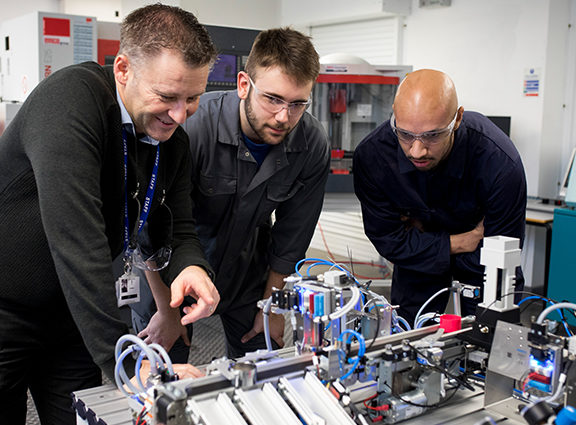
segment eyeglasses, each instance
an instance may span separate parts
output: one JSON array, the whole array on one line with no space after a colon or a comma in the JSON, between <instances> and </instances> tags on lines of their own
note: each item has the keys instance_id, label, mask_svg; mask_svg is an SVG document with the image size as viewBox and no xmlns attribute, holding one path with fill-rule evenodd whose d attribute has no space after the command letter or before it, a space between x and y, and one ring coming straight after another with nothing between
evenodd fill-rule
<instances>
[{"instance_id":1,"label":"eyeglasses","mask_svg":"<svg viewBox=\"0 0 576 425\"><path fill-rule=\"evenodd\" d=\"M399 142L410 147L415 140L419 140L427 147L432 146L444 140L448 134L449 134L453 131L458 115L458 108L453 119L447 127L442 129L430 131L418 134L395 127L395 117L393 113L390 119L391 128L398 138Z\"/></svg>"},{"instance_id":2,"label":"eyeglasses","mask_svg":"<svg viewBox=\"0 0 576 425\"><path fill-rule=\"evenodd\" d=\"M165 245L155 252L150 253L151 244L147 236L144 244L142 244L138 237L138 231L139 227L141 206L137 196L133 196L137 203L138 209L138 215L135 224L135 228L127 248L124 255L124 259L125 263L143 270L152 271L158 271L163 269L168 266L171 258L172 250L171 244L173 240L173 217L170 209L165 202L165 194L163 194L160 205L164 207L168 213L170 225L169 224L168 238Z\"/></svg>"},{"instance_id":3,"label":"eyeglasses","mask_svg":"<svg viewBox=\"0 0 576 425\"><path fill-rule=\"evenodd\" d=\"M249 78L250 83L256 94L256 98L261 106L270 113L276 114L285 109L287 110L289 117L293 118L299 116L309 107L313 100L310 99L304 102L287 102L281 99L261 91L257 87L250 77Z\"/></svg>"}]
</instances>

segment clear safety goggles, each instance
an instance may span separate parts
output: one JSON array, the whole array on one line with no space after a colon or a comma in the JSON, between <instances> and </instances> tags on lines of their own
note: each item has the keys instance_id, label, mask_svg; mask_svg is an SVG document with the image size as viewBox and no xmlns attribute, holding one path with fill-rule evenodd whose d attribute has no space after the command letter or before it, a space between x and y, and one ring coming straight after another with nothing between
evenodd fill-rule
<instances>
[{"instance_id":1,"label":"clear safety goggles","mask_svg":"<svg viewBox=\"0 0 576 425\"><path fill-rule=\"evenodd\" d=\"M282 99L276 97L261 91L256 86L250 77L249 78L250 83L255 92L258 103L269 113L276 114L285 109L286 109L290 118L298 117L305 112L312 102L311 98L307 101L293 102L287 102Z\"/></svg>"},{"instance_id":2,"label":"clear safety goggles","mask_svg":"<svg viewBox=\"0 0 576 425\"><path fill-rule=\"evenodd\" d=\"M140 203L136 196L134 198L138 205L138 214L132 236L124 255L124 260L127 267L135 267L143 270L154 271L158 271L163 269L168 266L171 258L172 252L171 244L173 240L173 218L171 210L165 203L163 197L160 205L165 208L169 216L170 222L167 241L165 245L157 251L150 253L140 242L138 238L138 230L140 218Z\"/></svg>"},{"instance_id":3,"label":"clear safety goggles","mask_svg":"<svg viewBox=\"0 0 576 425\"><path fill-rule=\"evenodd\" d=\"M427 147L437 144L445 140L449 134L453 131L458 115L458 108L453 119L447 127L441 129L420 133L413 133L396 127L395 118L394 114L391 115L390 122L391 128L398 138L399 142L407 146L411 146L415 140L419 140Z\"/></svg>"}]
</instances>

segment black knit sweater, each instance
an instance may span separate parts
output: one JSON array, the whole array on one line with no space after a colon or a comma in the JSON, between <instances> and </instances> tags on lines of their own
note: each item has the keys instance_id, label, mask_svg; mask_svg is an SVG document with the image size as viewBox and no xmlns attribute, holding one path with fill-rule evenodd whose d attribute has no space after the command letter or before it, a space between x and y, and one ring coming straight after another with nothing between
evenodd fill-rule
<instances>
[{"instance_id":1,"label":"black knit sweater","mask_svg":"<svg viewBox=\"0 0 576 425\"><path fill-rule=\"evenodd\" d=\"M33 311L70 318L68 309L94 360L108 376L112 376L114 343L128 331L117 309L111 262L123 249L124 177L121 119L112 69L92 63L85 63L60 70L45 80L33 91L0 139L0 307L16 315ZM187 136L179 127L170 140L161 143L158 181L148 220L152 241L160 247L165 241L168 216L159 204L161 193L166 192L166 203L173 213L174 229L174 253L165 277L170 283L185 266L196 264L209 269L199 244L191 216L190 183L190 162ZM149 180L156 147L132 140L129 144L128 191L132 193L137 181L142 189L138 192L143 196ZM128 207L131 224L137 212L136 202L130 200Z\"/></svg>"}]
</instances>

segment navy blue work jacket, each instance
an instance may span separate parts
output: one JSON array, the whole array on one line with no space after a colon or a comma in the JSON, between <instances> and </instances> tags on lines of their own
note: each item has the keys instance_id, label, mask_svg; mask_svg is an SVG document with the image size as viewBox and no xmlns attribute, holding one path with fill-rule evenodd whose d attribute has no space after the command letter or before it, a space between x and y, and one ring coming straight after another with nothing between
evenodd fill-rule
<instances>
[{"instance_id":1,"label":"navy blue work jacket","mask_svg":"<svg viewBox=\"0 0 576 425\"><path fill-rule=\"evenodd\" d=\"M484 267L479 264L480 246L474 253L450 255L450 235L470 231L484 218L485 236L503 235L520 238L522 244L525 233L526 179L520 156L510 139L483 115L473 112L464 112L462 123L455 133L453 147L447 158L431 171L420 171L406 158L388 121L380 126L364 139L355 151L353 167L355 191L361 203L365 233L381 255L395 264L393 286L416 284L418 288L431 286L435 289L449 285L452 280L478 285L482 284ZM414 218L423 224L423 231L407 225L400 217ZM517 284L524 283L519 269L517 270Z\"/></svg>"}]
</instances>

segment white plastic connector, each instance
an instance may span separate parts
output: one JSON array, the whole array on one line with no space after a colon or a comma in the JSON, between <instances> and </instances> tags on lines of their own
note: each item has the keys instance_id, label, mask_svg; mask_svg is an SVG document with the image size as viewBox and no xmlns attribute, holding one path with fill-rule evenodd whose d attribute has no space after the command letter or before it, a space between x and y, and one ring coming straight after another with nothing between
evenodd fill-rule
<instances>
[{"instance_id":1,"label":"white plastic connector","mask_svg":"<svg viewBox=\"0 0 576 425\"><path fill-rule=\"evenodd\" d=\"M483 241L483 246L480 251L480 264L485 265L485 273L486 277L484 287L484 295L483 302L479 305L498 311L505 311L514 307L514 298L509 296L499 299L498 294L498 270L502 270L502 282L500 295L510 294L513 290L515 277L515 268L521 264L521 251L519 248L519 239L503 236L493 236L491 237L485 237Z\"/></svg>"},{"instance_id":2,"label":"white plastic connector","mask_svg":"<svg viewBox=\"0 0 576 425\"><path fill-rule=\"evenodd\" d=\"M573 336L568 338L568 345L567 347L569 354L576 355L576 336Z\"/></svg>"},{"instance_id":3,"label":"white plastic connector","mask_svg":"<svg viewBox=\"0 0 576 425\"><path fill-rule=\"evenodd\" d=\"M343 285L346 281L346 273L342 271L338 270L329 270L324 273L324 282L329 285L332 286L338 286Z\"/></svg>"}]
</instances>

